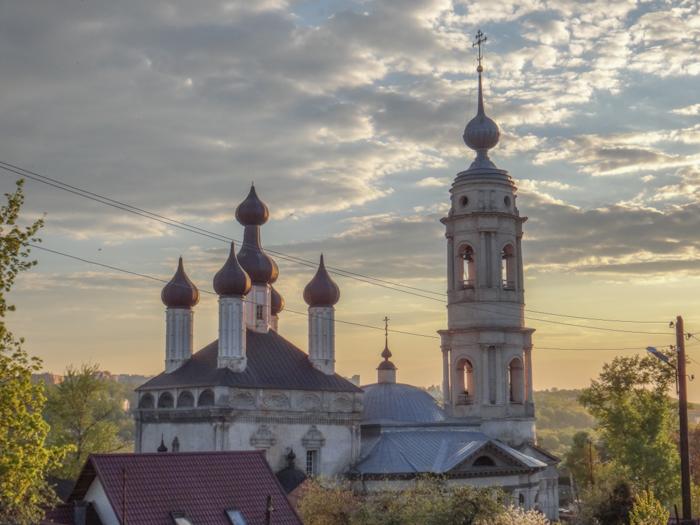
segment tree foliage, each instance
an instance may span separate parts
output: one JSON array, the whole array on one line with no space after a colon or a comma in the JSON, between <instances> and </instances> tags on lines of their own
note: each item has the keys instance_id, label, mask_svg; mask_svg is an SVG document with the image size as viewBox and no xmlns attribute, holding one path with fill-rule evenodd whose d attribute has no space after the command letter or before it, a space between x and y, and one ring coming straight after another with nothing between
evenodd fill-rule
<instances>
[{"instance_id":1,"label":"tree foliage","mask_svg":"<svg viewBox=\"0 0 700 525\"><path fill-rule=\"evenodd\" d=\"M580 431L574 435L572 444L569 450L565 455L564 460L564 465L571 473L579 490L587 488L595 481L597 467L601 464L599 450L595 443L591 433L584 431Z\"/></svg>"},{"instance_id":2,"label":"tree foliage","mask_svg":"<svg viewBox=\"0 0 700 525\"><path fill-rule=\"evenodd\" d=\"M349 485L323 484L317 481L308 482L299 503L299 510L305 524L310 525L483 525L497 523L504 525L515 523L510 521L496 522L497 517L508 512L503 504L503 494L497 490L475 488L468 486L450 487L441 479L428 478L415 481L401 491L384 490L362 495L355 494ZM537 520L525 524L540 525Z\"/></svg>"},{"instance_id":3,"label":"tree foliage","mask_svg":"<svg viewBox=\"0 0 700 525\"><path fill-rule=\"evenodd\" d=\"M130 418L121 405L123 398L118 392L118 383L102 378L97 365L83 365L78 368L68 367L61 383L49 388L45 416L51 427L49 438L50 442L59 445L69 445L71 449L63 463L55 472L57 476L66 479L76 479L89 454L94 453L107 453L123 450L129 447L128 433L122 431L131 428Z\"/></svg>"},{"instance_id":4,"label":"tree foliage","mask_svg":"<svg viewBox=\"0 0 700 525\"><path fill-rule=\"evenodd\" d=\"M36 241L35 235L43 224L40 219L25 226L19 226L20 213L24 200L22 181L18 181L15 192L5 194L7 201L0 209L0 524L24 525L38 522L42 516L44 508L55 501L55 495L46 480L46 474L62 458L62 449L45 445L49 427L42 418L42 411L45 401L43 385L32 384L31 374L41 369L41 360L28 355L22 348L23 339L16 339L6 326L6 314L16 309L7 302L7 295L11 290L17 276L37 263L30 258L29 242Z\"/></svg>"},{"instance_id":5,"label":"tree foliage","mask_svg":"<svg viewBox=\"0 0 700 525\"><path fill-rule=\"evenodd\" d=\"M673 438L674 417L673 406L668 397L669 388L674 382L674 370L651 356L617 357L612 362L605 365L599 377L581 394L581 402L597 419L598 431L613 462L625 472L625 477L638 489L651 489L665 503L672 501L679 489L679 457Z\"/></svg>"},{"instance_id":6,"label":"tree foliage","mask_svg":"<svg viewBox=\"0 0 700 525\"><path fill-rule=\"evenodd\" d=\"M652 491L643 490L635 495L634 502L630 515L630 525L667 525L670 513L654 496Z\"/></svg>"}]
</instances>

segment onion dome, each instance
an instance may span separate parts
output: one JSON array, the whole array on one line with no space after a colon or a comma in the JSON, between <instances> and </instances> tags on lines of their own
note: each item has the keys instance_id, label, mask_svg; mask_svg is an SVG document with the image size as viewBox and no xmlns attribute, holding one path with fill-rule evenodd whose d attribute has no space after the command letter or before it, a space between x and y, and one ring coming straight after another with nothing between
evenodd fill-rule
<instances>
[{"instance_id":1,"label":"onion dome","mask_svg":"<svg viewBox=\"0 0 700 525\"><path fill-rule=\"evenodd\" d=\"M275 282L279 274L279 270L277 265L273 259L264 252L260 242L260 227L256 225L245 225L244 238L241 248L238 253L238 261L250 278L253 284L271 284Z\"/></svg>"},{"instance_id":2,"label":"onion dome","mask_svg":"<svg viewBox=\"0 0 700 525\"><path fill-rule=\"evenodd\" d=\"M393 356L389 349L388 344L388 324L389 318L385 316L384 320L385 324L385 346L380 356L384 359L379 365L377 370L397 370L397 367L388 359Z\"/></svg>"},{"instance_id":3,"label":"onion dome","mask_svg":"<svg viewBox=\"0 0 700 525\"><path fill-rule=\"evenodd\" d=\"M287 494L291 493L295 489L304 482L308 478L304 472L297 468L295 464L296 456L291 448L290 451L286 456L287 466L276 474L278 480Z\"/></svg>"},{"instance_id":4,"label":"onion dome","mask_svg":"<svg viewBox=\"0 0 700 525\"><path fill-rule=\"evenodd\" d=\"M199 291L192 281L189 279L184 270L182 257L180 256L177 270L172 279L166 284L161 293L161 298L166 307L171 308L192 308L199 302Z\"/></svg>"},{"instance_id":5,"label":"onion dome","mask_svg":"<svg viewBox=\"0 0 700 525\"><path fill-rule=\"evenodd\" d=\"M340 291L336 283L332 280L325 267L323 255L321 255L318 269L315 275L312 279L306 286L303 293L303 298L309 306L314 307L332 306L336 304L340 297Z\"/></svg>"},{"instance_id":6,"label":"onion dome","mask_svg":"<svg viewBox=\"0 0 700 525\"><path fill-rule=\"evenodd\" d=\"M463 139L466 145L477 152L477 157L470 168L491 168L496 167L488 157L488 150L496 146L500 137L500 131L498 125L490 118L485 113L484 108L482 86L482 74L483 69L480 64L477 69L478 73L478 107L477 114L474 118L470 120L466 127L463 135Z\"/></svg>"},{"instance_id":7,"label":"onion dome","mask_svg":"<svg viewBox=\"0 0 700 525\"><path fill-rule=\"evenodd\" d=\"M285 303L284 299L274 287L271 287L271 315L277 315L284 309Z\"/></svg>"},{"instance_id":8,"label":"onion dome","mask_svg":"<svg viewBox=\"0 0 700 525\"><path fill-rule=\"evenodd\" d=\"M251 279L241 266L236 256L235 249L235 245L232 241L230 248L230 252L227 260L224 265L216 274L213 281L213 287L217 294L221 296L244 296L251 290Z\"/></svg>"},{"instance_id":9,"label":"onion dome","mask_svg":"<svg viewBox=\"0 0 700 525\"><path fill-rule=\"evenodd\" d=\"M269 209L257 196L254 185L251 185L250 192L244 201L236 208L236 218L240 224L245 226L252 225L256 225L258 226L266 223L269 217Z\"/></svg>"}]
</instances>

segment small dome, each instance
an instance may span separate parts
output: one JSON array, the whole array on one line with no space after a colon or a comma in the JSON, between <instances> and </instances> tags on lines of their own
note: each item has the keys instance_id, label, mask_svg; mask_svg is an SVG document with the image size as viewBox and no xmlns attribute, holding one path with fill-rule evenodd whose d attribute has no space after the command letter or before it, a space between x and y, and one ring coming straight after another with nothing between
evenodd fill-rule
<instances>
[{"instance_id":1,"label":"small dome","mask_svg":"<svg viewBox=\"0 0 700 525\"><path fill-rule=\"evenodd\" d=\"M425 391L415 386L397 383L377 383L361 387L364 391L363 402L363 422L372 422L387 421L417 423L433 423L445 420L445 415L435 399Z\"/></svg>"},{"instance_id":2,"label":"small dome","mask_svg":"<svg viewBox=\"0 0 700 525\"><path fill-rule=\"evenodd\" d=\"M236 256L234 243L232 242L230 246L230 252L227 260L224 265L217 273L214 278L213 283L214 289L219 296L242 296L247 294L251 288L251 279L240 265Z\"/></svg>"},{"instance_id":3,"label":"small dome","mask_svg":"<svg viewBox=\"0 0 700 525\"><path fill-rule=\"evenodd\" d=\"M464 141L467 146L476 151L490 149L494 147L498 144L500 136L500 131L498 125L489 117L482 113L470 120L465 129L463 136Z\"/></svg>"},{"instance_id":4,"label":"small dome","mask_svg":"<svg viewBox=\"0 0 700 525\"><path fill-rule=\"evenodd\" d=\"M386 360L381 362L378 367L377 370L397 370L397 367L390 360L386 359Z\"/></svg>"},{"instance_id":5,"label":"small dome","mask_svg":"<svg viewBox=\"0 0 700 525\"><path fill-rule=\"evenodd\" d=\"M188 277L184 270L182 257L180 256L177 270L172 279L166 284L161 293L161 298L166 307L171 308L192 308L199 302L199 292L197 288Z\"/></svg>"},{"instance_id":6,"label":"small dome","mask_svg":"<svg viewBox=\"0 0 700 525\"><path fill-rule=\"evenodd\" d=\"M253 283L263 284L267 283L271 284L275 282L279 274L278 266L272 258L264 252L260 243L260 227L256 225L246 225L244 233L244 241L238 253L238 260L240 264L249 276Z\"/></svg>"},{"instance_id":7,"label":"small dome","mask_svg":"<svg viewBox=\"0 0 700 525\"><path fill-rule=\"evenodd\" d=\"M284 309L285 303L284 299L274 287L271 287L271 315L277 315Z\"/></svg>"},{"instance_id":8,"label":"small dome","mask_svg":"<svg viewBox=\"0 0 700 525\"><path fill-rule=\"evenodd\" d=\"M269 209L257 196L254 185L251 185L250 192L244 201L236 208L236 218L240 224L245 226L252 225L261 225L266 223L269 217Z\"/></svg>"},{"instance_id":9,"label":"small dome","mask_svg":"<svg viewBox=\"0 0 700 525\"><path fill-rule=\"evenodd\" d=\"M278 480L287 494L291 493L295 489L304 482L307 478L306 474L295 466L295 462L296 456L291 448L290 451L286 456L287 466L275 474Z\"/></svg>"},{"instance_id":10,"label":"small dome","mask_svg":"<svg viewBox=\"0 0 700 525\"><path fill-rule=\"evenodd\" d=\"M332 280L325 267L323 255L321 255L318 269L315 275L312 279L306 286L303 293L303 298L309 306L333 306L339 301L340 295L340 291L336 283Z\"/></svg>"}]
</instances>

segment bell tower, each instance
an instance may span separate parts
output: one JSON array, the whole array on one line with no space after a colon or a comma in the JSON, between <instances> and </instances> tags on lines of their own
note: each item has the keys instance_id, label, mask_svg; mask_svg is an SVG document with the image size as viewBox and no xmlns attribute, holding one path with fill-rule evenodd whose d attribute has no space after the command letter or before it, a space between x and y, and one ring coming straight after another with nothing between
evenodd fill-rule
<instances>
[{"instance_id":1,"label":"bell tower","mask_svg":"<svg viewBox=\"0 0 700 525\"><path fill-rule=\"evenodd\" d=\"M498 125L485 114L482 84L482 50L486 38L480 30L473 45L478 48L478 93L477 114L466 126L463 137L465 144L476 152L476 157L468 169L457 174L451 188L451 206L447 217L440 221L445 225L447 242L448 329L440 331L443 362L443 395L446 409L452 417L468 418L478 423L484 433L514 444L534 441L534 407L532 399L531 336L534 330L525 327L523 318L524 296L523 264L521 247L522 227L527 218L520 216L516 203L516 185L507 171L497 168L488 155L488 151L497 145L500 135Z\"/></svg>"}]
</instances>

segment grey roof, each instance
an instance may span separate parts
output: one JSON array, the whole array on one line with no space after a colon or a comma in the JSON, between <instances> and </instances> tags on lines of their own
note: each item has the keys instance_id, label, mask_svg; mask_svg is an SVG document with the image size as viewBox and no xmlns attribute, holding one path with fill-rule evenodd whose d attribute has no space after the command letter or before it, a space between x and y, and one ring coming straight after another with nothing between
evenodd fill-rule
<instances>
[{"instance_id":1,"label":"grey roof","mask_svg":"<svg viewBox=\"0 0 700 525\"><path fill-rule=\"evenodd\" d=\"M405 384L395 383L378 383L367 385L362 387L365 393L363 400L363 423L399 422L422 423L432 423L444 421L445 416L442 410L432 396L425 391L417 387Z\"/></svg>"},{"instance_id":2,"label":"grey roof","mask_svg":"<svg viewBox=\"0 0 700 525\"><path fill-rule=\"evenodd\" d=\"M384 432L376 439L367 444L362 453L362 458L355 468L355 472L364 475L412 475L422 473L446 474L462 464L488 451L503 458L507 466L500 469L539 470L547 467L546 463L514 449L479 432L451 430L402 430ZM484 468L476 469L483 474Z\"/></svg>"},{"instance_id":3,"label":"grey roof","mask_svg":"<svg viewBox=\"0 0 700 525\"><path fill-rule=\"evenodd\" d=\"M327 375L313 367L304 352L273 330L262 334L247 329L247 366L245 372L234 372L227 368L217 368L218 340L211 343L196 353L178 369L168 374L162 373L140 386L139 390L179 387L224 386L247 388L267 388L297 390L312 390L346 392L362 392L359 388L337 374Z\"/></svg>"}]
</instances>

